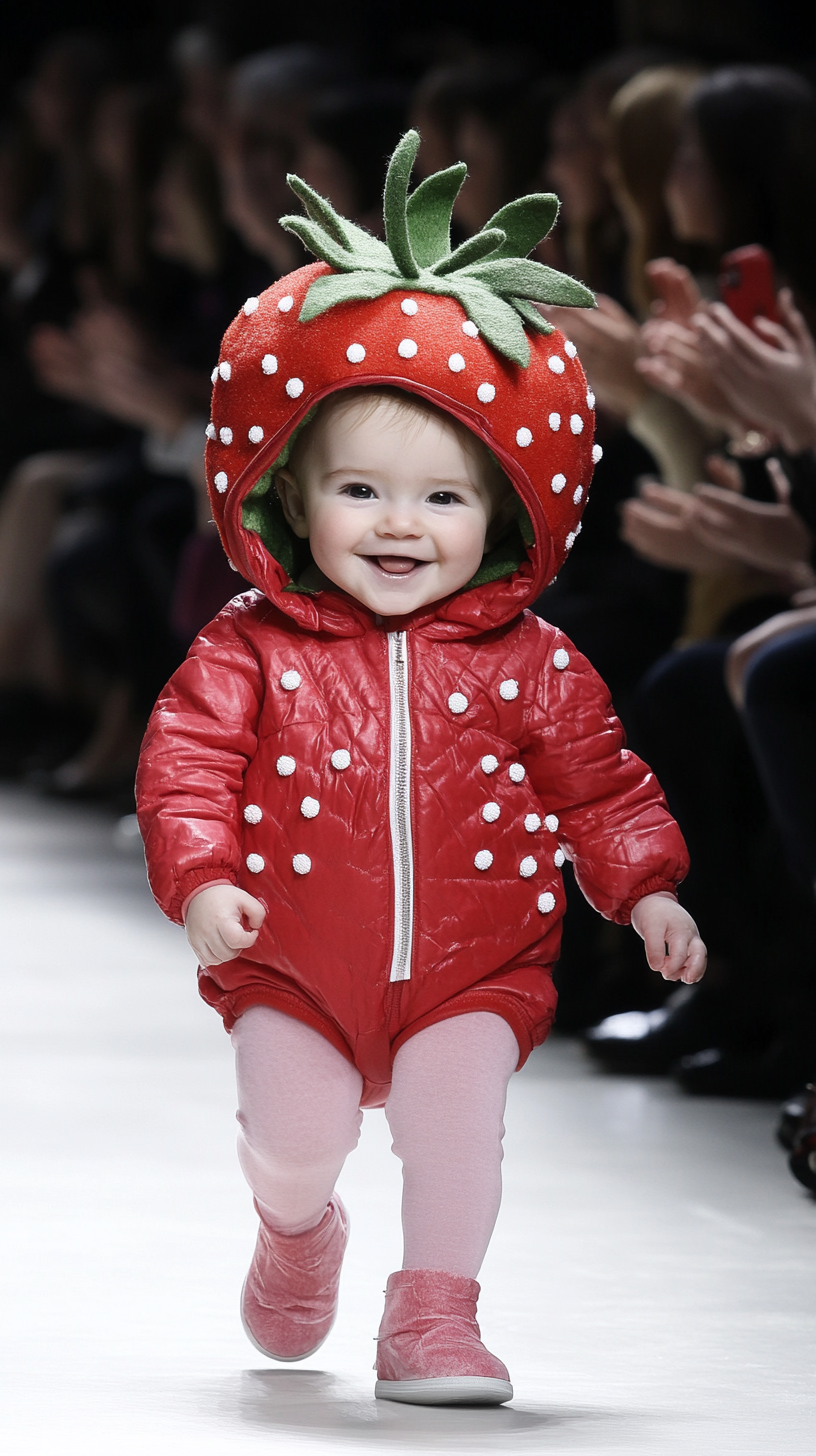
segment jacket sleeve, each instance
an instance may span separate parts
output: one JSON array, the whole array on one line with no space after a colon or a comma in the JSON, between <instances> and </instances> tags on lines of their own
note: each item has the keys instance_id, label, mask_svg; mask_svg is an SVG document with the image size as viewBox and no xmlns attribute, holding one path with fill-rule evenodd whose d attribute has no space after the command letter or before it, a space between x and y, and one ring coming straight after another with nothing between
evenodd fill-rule
<instances>
[{"instance_id":1,"label":"jacket sleeve","mask_svg":"<svg viewBox=\"0 0 816 1456\"><path fill-rule=\"evenodd\" d=\"M561 633L547 627L542 640L545 650L539 662L535 697L527 715L521 755L546 812L558 817L557 840L573 863L577 882L588 901L606 918L621 924L628 924L633 907L644 895L663 890L674 892L689 870L688 854L681 832L668 810L660 785L646 764L626 748L623 729L612 708L607 687L587 661Z\"/></svg>"},{"instance_id":2,"label":"jacket sleeve","mask_svg":"<svg viewBox=\"0 0 816 1456\"><path fill-rule=\"evenodd\" d=\"M210 880L237 882L240 860L239 799L246 767L256 752L258 720L263 699L263 674L257 656L236 626L236 608L227 607L194 642L186 659L161 694L149 722L140 759L136 785L137 808L151 888L160 907L169 918L181 924L183 902L200 885Z\"/></svg>"}]
</instances>

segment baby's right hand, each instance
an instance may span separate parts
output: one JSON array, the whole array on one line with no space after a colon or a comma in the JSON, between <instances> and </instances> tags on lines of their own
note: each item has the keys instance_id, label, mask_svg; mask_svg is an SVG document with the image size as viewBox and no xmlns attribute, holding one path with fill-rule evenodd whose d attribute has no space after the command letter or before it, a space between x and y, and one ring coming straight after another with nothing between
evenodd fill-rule
<instances>
[{"instance_id":1,"label":"baby's right hand","mask_svg":"<svg viewBox=\"0 0 816 1456\"><path fill-rule=\"evenodd\" d=\"M188 940L203 967L214 966L230 961L254 944L267 913L260 901L236 886L222 884L210 886L196 894L189 904L185 921Z\"/></svg>"}]
</instances>

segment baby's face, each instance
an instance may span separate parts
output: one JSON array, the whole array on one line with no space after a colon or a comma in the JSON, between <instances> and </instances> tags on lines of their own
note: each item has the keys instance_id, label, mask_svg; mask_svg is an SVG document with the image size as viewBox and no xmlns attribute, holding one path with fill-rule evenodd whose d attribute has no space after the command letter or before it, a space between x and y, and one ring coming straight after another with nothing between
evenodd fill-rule
<instances>
[{"instance_id":1,"label":"baby's face","mask_svg":"<svg viewBox=\"0 0 816 1456\"><path fill-rule=\"evenodd\" d=\"M507 514L507 487L477 442L469 449L452 425L433 413L399 411L391 400L383 399L373 409L340 399L319 415L301 449L294 452L292 467L277 474L277 487L288 522L300 537L308 537L313 558L323 576L379 615L404 615L457 591L473 576L481 562L491 518Z\"/></svg>"}]
</instances>

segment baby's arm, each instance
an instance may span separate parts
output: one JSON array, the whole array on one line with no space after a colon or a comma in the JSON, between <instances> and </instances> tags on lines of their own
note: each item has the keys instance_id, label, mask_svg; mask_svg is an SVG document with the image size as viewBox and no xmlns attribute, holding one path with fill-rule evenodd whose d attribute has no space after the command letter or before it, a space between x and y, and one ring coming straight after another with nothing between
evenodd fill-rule
<instances>
[{"instance_id":1,"label":"baby's arm","mask_svg":"<svg viewBox=\"0 0 816 1456\"><path fill-rule=\"evenodd\" d=\"M189 899L185 917L185 926L188 940L202 966L207 967L230 961L255 943L266 913L261 902L234 885L220 884L202 888Z\"/></svg>"},{"instance_id":2,"label":"baby's arm","mask_svg":"<svg viewBox=\"0 0 816 1456\"><path fill-rule=\"evenodd\" d=\"M631 913L631 924L643 940L649 966L669 981L679 980L691 984L700 980L705 972L707 952L693 919L669 892L660 892L646 895L635 904Z\"/></svg>"}]
</instances>

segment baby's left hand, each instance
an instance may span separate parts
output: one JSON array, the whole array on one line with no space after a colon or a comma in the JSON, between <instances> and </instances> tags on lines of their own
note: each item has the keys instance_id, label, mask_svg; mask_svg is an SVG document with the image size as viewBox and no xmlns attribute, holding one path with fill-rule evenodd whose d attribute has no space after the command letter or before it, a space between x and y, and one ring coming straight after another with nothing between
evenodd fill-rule
<instances>
[{"instance_id":1,"label":"baby's left hand","mask_svg":"<svg viewBox=\"0 0 816 1456\"><path fill-rule=\"evenodd\" d=\"M706 968L707 952L693 919L671 894L658 892L643 897L634 907L630 923L643 940L649 966L669 981L680 980L690 984L701 980Z\"/></svg>"}]
</instances>

